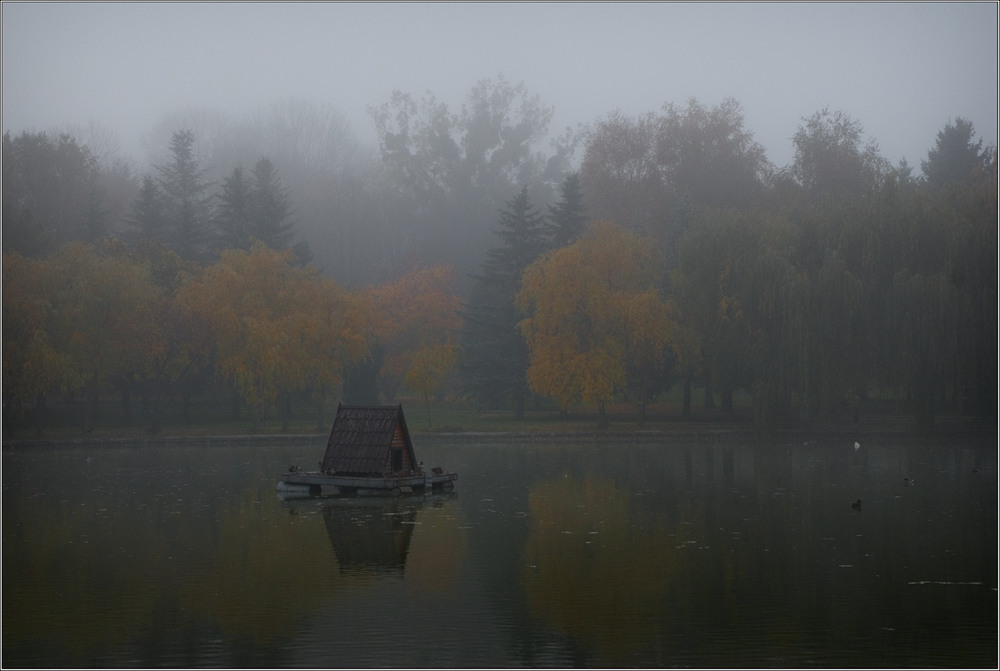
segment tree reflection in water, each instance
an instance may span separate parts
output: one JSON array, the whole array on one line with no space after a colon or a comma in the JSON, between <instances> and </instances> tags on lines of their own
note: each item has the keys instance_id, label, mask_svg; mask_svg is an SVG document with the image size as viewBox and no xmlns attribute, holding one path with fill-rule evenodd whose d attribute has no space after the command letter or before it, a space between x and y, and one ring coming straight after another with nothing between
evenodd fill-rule
<instances>
[{"instance_id":1,"label":"tree reflection in water","mask_svg":"<svg viewBox=\"0 0 1000 671\"><path fill-rule=\"evenodd\" d=\"M524 552L522 579L532 613L548 621L557 629L593 647L599 659L623 663L629 652L642 649L665 625L660 616L664 602L670 598L676 575L674 560L676 540L670 528L634 517L630 512L629 494L621 492L612 481L593 477L582 479L567 476L537 483L529 495L529 514L532 521Z\"/></svg>"}]
</instances>

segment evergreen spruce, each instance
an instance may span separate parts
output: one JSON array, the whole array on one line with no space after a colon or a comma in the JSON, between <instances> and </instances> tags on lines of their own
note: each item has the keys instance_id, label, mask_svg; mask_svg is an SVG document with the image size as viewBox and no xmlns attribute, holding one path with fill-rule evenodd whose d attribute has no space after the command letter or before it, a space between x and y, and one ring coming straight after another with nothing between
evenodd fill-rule
<instances>
[{"instance_id":1,"label":"evergreen spruce","mask_svg":"<svg viewBox=\"0 0 1000 671\"><path fill-rule=\"evenodd\" d=\"M160 174L159 183L165 197L167 244L184 260L204 261L206 257L206 248L208 241L208 224L210 220L210 196L205 193L211 185L203 180L205 170L200 167L193 153L194 135L189 129L173 133L170 148L172 163L156 167Z\"/></svg>"},{"instance_id":2,"label":"evergreen spruce","mask_svg":"<svg viewBox=\"0 0 1000 671\"><path fill-rule=\"evenodd\" d=\"M152 176L147 175L143 179L138 195L133 203L131 213L127 221L133 228L131 237L135 238L137 242L153 242L167 245L168 239L166 224L165 205L163 195Z\"/></svg>"},{"instance_id":3,"label":"evergreen spruce","mask_svg":"<svg viewBox=\"0 0 1000 671\"><path fill-rule=\"evenodd\" d=\"M292 209L288 189L282 185L274 165L268 158L262 157L255 166L252 174L253 204L250 233L252 238L262 241L271 249L282 250L290 248L293 235L293 224L290 219Z\"/></svg>"},{"instance_id":4,"label":"evergreen spruce","mask_svg":"<svg viewBox=\"0 0 1000 671\"><path fill-rule=\"evenodd\" d=\"M463 353L461 367L465 392L483 404L514 401L516 418L523 419L525 403L528 393L526 374L528 366L528 348L518 328L521 316L514 303L524 269L538 258L545 249L544 219L532 205L526 187L500 211L499 228L495 231L504 244L489 250L481 275L475 277L476 283L463 317L462 348Z\"/></svg>"},{"instance_id":5,"label":"evergreen spruce","mask_svg":"<svg viewBox=\"0 0 1000 671\"><path fill-rule=\"evenodd\" d=\"M578 172L568 175L561 187L561 198L559 202L549 206L549 213L546 218L548 232L553 248L560 248L568 245L574 241L583 233L587 219L585 211Z\"/></svg>"},{"instance_id":6,"label":"evergreen spruce","mask_svg":"<svg viewBox=\"0 0 1000 671\"><path fill-rule=\"evenodd\" d=\"M989 161L989 152L983 149L983 139L975 141L975 131L972 122L959 117L954 123L949 122L937 135L935 146L928 151L927 159L920 162L928 185L935 187L944 187L955 184L970 183L978 176L982 174Z\"/></svg>"},{"instance_id":7,"label":"evergreen spruce","mask_svg":"<svg viewBox=\"0 0 1000 671\"><path fill-rule=\"evenodd\" d=\"M253 202L253 195L250 181L245 178L242 166L237 166L225 180L219 198L219 204L216 215L216 223L218 234L218 241L221 249L236 249L249 250L251 246L250 225Z\"/></svg>"},{"instance_id":8,"label":"evergreen spruce","mask_svg":"<svg viewBox=\"0 0 1000 671\"><path fill-rule=\"evenodd\" d=\"M499 228L494 230L504 244L490 249L483 267L485 282L507 289L511 302L519 287L521 276L524 269L538 258L547 247L544 236L544 219L537 208L532 207L526 185L513 200L507 202L507 207L500 211Z\"/></svg>"},{"instance_id":9,"label":"evergreen spruce","mask_svg":"<svg viewBox=\"0 0 1000 671\"><path fill-rule=\"evenodd\" d=\"M109 214L99 189L95 183L89 188L89 195L85 218L82 225L83 229L79 238L89 243L94 244L99 243L107 233L109 226Z\"/></svg>"}]
</instances>

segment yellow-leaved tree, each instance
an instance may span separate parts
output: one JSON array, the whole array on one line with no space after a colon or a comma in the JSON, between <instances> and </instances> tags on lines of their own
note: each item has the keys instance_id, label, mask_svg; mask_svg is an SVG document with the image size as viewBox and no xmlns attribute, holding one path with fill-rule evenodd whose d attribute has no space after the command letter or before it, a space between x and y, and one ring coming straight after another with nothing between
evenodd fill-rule
<instances>
[{"instance_id":1,"label":"yellow-leaved tree","mask_svg":"<svg viewBox=\"0 0 1000 671\"><path fill-rule=\"evenodd\" d=\"M28 259L16 254L4 254L2 267L3 357L3 398L5 407L10 409L20 418L33 402L41 415L45 406L45 395L54 391L66 391L80 386L80 373L66 348L61 346L59 335L56 331L58 311L64 306L56 305L53 297L59 284L58 268L50 261ZM36 427L41 431L41 417ZM10 422L3 425L6 432Z\"/></svg>"},{"instance_id":2,"label":"yellow-leaved tree","mask_svg":"<svg viewBox=\"0 0 1000 671\"><path fill-rule=\"evenodd\" d=\"M4 256L4 397L22 403L35 394L39 406L44 406L44 394L56 391L83 391L88 399L83 431L91 431L95 427L100 395L120 385L125 378L148 370L152 356L161 348L161 333L156 323L154 308L162 292L152 281L147 267L133 260L81 243L70 243L46 259L31 261L14 256Z\"/></svg>"},{"instance_id":3,"label":"yellow-leaved tree","mask_svg":"<svg viewBox=\"0 0 1000 671\"><path fill-rule=\"evenodd\" d=\"M371 330L372 314L370 302L363 295L349 292L330 278L310 273L311 280L302 285L302 298L311 316L310 320L304 323L312 326L306 332L304 343L311 359L303 369L305 388L310 390L317 407L318 428L328 429L329 425L324 423L323 411L327 399L341 392L345 368L365 358L369 352L368 334Z\"/></svg>"},{"instance_id":4,"label":"yellow-leaved tree","mask_svg":"<svg viewBox=\"0 0 1000 671\"><path fill-rule=\"evenodd\" d=\"M577 404L598 405L602 424L605 420L605 404L621 393L628 393L643 413L657 379L662 377L671 355L683 355L686 338L676 322L672 308L663 298L657 284L662 268L656 257L654 243L608 222L595 222L578 242L550 253L525 269L517 303L526 316L520 325L531 352L527 377L532 391L555 399L565 410Z\"/></svg>"},{"instance_id":5,"label":"yellow-leaved tree","mask_svg":"<svg viewBox=\"0 0 1000 671\"><path fill-rule=\"evenodd\" d=\"M250 251L230 250L223 253L219 262L205 270L201 277L181 288L181 300L207 323L215 339L218 368L223 377L231 381L239 395L251 409L253 428L260 427L268 412L280 401L285 400L284 425L288 423L287 400L290 392L305 390L324 396L339 386L344 365L366 354L364 307L357 300L331 280L321 277L315 269L295 267L292 251L275 251L258 242Z\"/></svg>"},{"instance_id":6,"label":"yellow-leaved tree","mask_svg":"<svg viewBox=\"0 0 1000 671\"><path fill-rule=\"evenodd\" d=\"M436 393L454 367L456 356L456 348L461 326L459 297L454 293L452 272L449 266L436 265L429 268L412 271L394 282L374 288L371 294L374 333L383 351L384 362L379 375L382 388L391 399L401 385L420 395L428 406L428 423L430 397Z\"/></svg>"}]
</instances>

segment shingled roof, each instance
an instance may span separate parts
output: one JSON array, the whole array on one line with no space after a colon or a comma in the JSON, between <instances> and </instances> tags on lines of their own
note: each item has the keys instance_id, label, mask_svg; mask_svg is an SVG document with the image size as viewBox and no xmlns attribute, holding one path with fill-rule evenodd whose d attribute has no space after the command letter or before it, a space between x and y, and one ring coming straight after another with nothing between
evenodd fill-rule
<instances>
[{"instance_id":1,"label":"shingled roof","mask_svg":"<svg viewBox=\"0 0 1000 671\"><path fill-rule=\"evenodd\" d=\"M403 462L410 465L417 463L401 406L346 406L340 405L337 411L322 464L322 471L329 474L382 475L389 470L389 454L398 429L405 454Z\"/></svg>"}]
</instances>

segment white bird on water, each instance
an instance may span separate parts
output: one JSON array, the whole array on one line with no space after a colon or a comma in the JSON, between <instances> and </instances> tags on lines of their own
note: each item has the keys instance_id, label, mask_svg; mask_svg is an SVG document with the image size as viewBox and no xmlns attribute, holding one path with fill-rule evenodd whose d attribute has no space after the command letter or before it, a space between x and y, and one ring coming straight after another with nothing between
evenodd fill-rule
<instances>
[{"instance_id":1,"label":"white bird on water","mask_svg":"<svg viewBox=\"0 0 1000 671\"><path fill-rule=\"evenodd\" d=\"M854 443L854 448L855 450L859 450L860 448L860 443L856 441Z\"/></svg>"}]
</instances>

